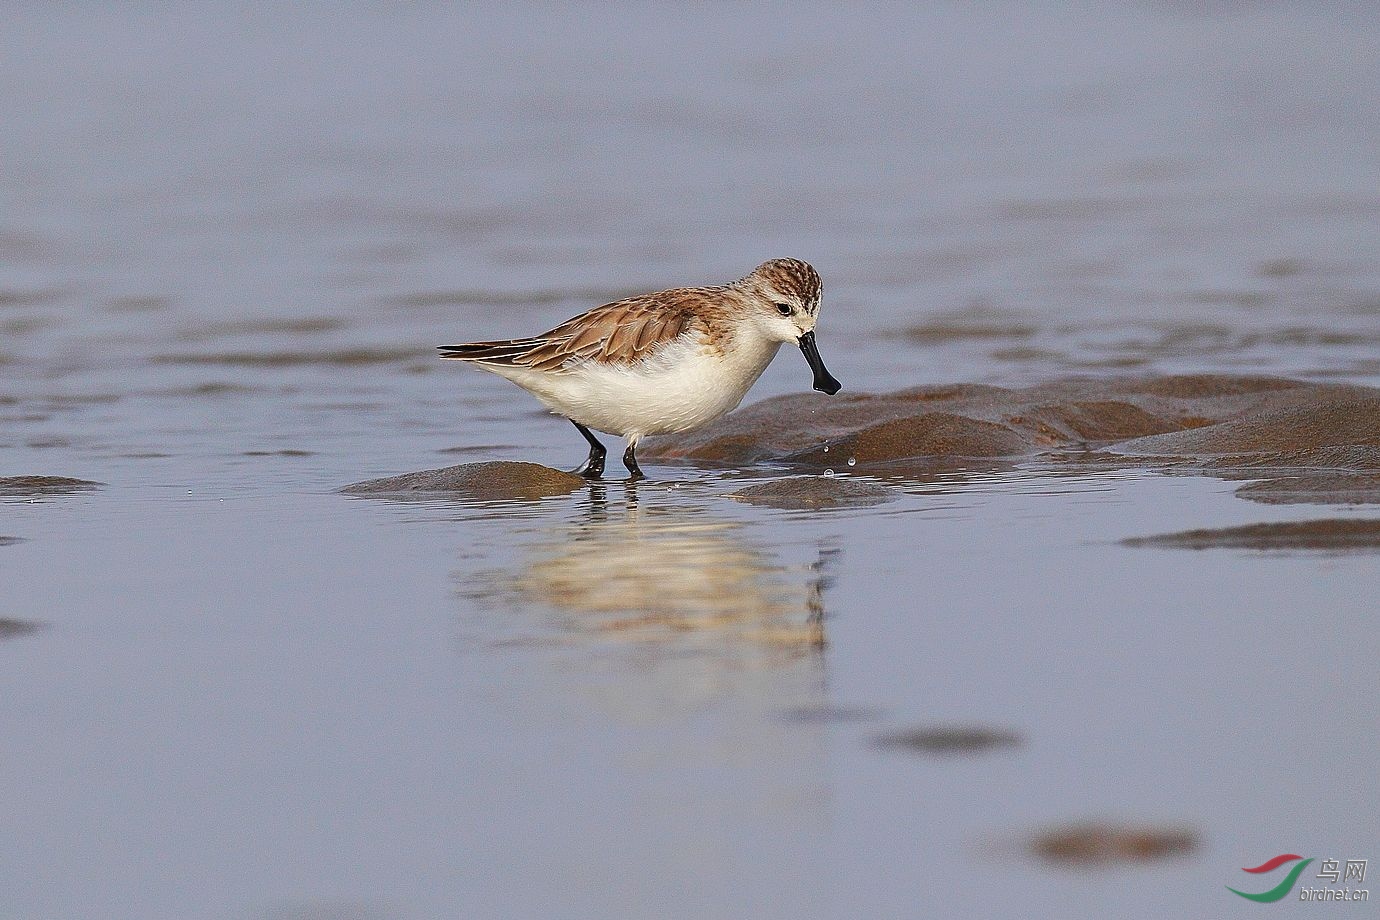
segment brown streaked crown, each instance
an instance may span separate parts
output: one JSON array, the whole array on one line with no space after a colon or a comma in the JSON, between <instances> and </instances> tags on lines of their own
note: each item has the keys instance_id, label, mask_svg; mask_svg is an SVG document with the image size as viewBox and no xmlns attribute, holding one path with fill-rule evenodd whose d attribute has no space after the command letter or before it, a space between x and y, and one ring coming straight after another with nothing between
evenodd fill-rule
<instances>
[{"instance_id":1,"label":"brown streaked crown","mask_svg":"<svg viewBox=\"0 0 1380 920\"><path fill-rule=\"evenodd\" d=\"M822 282L818 273L810 264L801 260L785 258L770 260L757 267L747 278L759 278L767 282L778 291L784 294L795 294L806 308L812 312L817 308L822 294Z\"/></svg>"}]
</instances>

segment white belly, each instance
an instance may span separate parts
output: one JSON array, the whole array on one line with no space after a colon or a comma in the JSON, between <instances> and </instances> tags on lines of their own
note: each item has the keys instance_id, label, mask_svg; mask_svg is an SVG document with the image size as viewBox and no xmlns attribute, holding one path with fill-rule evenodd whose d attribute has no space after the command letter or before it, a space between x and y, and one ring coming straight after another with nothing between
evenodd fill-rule
<instances>
[{"instance_id":1,"label":"white belly","mask_svg":"<svg viewBox=\"0 0 1380 920\"><path fill-rule=\"evenodd\" d=\"M688 337L664 347L637 364L620 366L589 362L561 371L541 371L519 367L482 365L528 390L551 410L598 431L628 437L685 431L700 427L735 409L778 351L779 343L764 342L757 348L736 348L724 354L707 351L701 344Z\"/></svg>"}]
</instances>

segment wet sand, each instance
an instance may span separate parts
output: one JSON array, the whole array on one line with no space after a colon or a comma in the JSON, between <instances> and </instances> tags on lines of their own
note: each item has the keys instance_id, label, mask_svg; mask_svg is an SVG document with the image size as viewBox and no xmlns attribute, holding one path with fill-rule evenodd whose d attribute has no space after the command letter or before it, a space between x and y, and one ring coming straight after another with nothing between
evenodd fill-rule
<instances>
[{"instance_id":1,"label":"wet sand","mask_svg":"<svg viewBox=\"0 0 1380 920\"><path fill-rule=\"evenodd\" d=\"M351 484L340 489L343 493L353 495L392 497L415 495L423 497L445 495L477 501L535 501L553 496L566 495L589 484L581 476L531 463L503 461L491 461L416 472Z\"/></svg>"},{"instance_id":2,"label":"wet sand","mask_svg":"<svg viewBox=\"0 0 1380 920\"><path fill-rule=\"evenodd\" d=\"M721 464L768 461L819 468L867 469L884 464L954 458L1026 457L1070 448L1107 449L1141 464L1159 459L1212 460L1222 469L1235 457L1255 465L1297 466L1308 452L1324 467L1328 456L1348 455L1348 467L1380 464L1380 390L1354 386L1320 385L1279 378L1212 375L1139 378L1074 378L1017 390L971 385L917 387L885 394L850 394L829 398L807 393L760 402L690 434L649 439L644 455Z\"/></svg>"},{"instance_id":3,"label":"wet sand","mask_svg":"<svg viewBox=\"0 0 1380 920\"><path fill-rule=\"evenodd\" d=\"M982 754L1020 746L1024 740L1019 733L1005 729L974 726L948 725L897 730L878 735L873 742L881 747L923 754L960 755Z\"/></svg>"},{"instance_id":4,"label":"wet sand","mask_svg":"<svg viewBox=\"0 0 1380 920\"><path fill-rule=\"evenodd\" d=\"M879 504L893 497L892 491L879 483L835 477L806 476L785 478L751 485L732 493L731 497L749 503L773 507L817 510L845 506L865 506Z\"/></svg>"},{"instance_id":5,"label":"wet sand","mask_svg":"<svg viewBox=\"0 0 1380 920\"><path fill-rule=\"evenodd\" d=\"M1269 504L1380 504L1380 474L1355 474L1348 468L1341 471L1320 472L1311 471L1302 475L1289 475L1247 484L1236 490L1237 497Z\"/></svg>"},{"instance_id":6,"label":"wet sand","mask_svg":"<svg viewBox=\"0 0 1380 920\"><path fill-rule=\"evenodd\" d=\"M1031 840L1031 850L1041 859L1054 864L1075 867L1087 867L1110 863L1132 863L1171 859L1182 859L1191 855L1200 843L1197 832L1186 828L1163 828L1088 824L1043 831Z\"/></svg>"},{"instance_id":7,"label":"wet sand","mask_svg":"<svg viewBox=\"0 0 1380 920\"><path fill-rule=\"evenodd\" d=\"M1215 529L1201 529L1125 540L1127 546L1151 546L1194 549L1227 548L1269 550L1288 550L1373 551L1380 548L1380 520L1322 519L1316 520L1262 523Z\"/></svg>"},{"instance_id":8,"label":"wet sand","mask_svg":"<svg viewBox=\"0 0 1380 920\"><path fill-rule=\"evenodd\" d=\"M35 476L14 476L0 477L0 496L30 496L70 494L99 488L101 484L94 482L67 477L34 475Z\"/></svg>"},{"instance_id":9,"label":"wet sand","mask_svg":"<svg viewBox=\"0 0 1380 920\"><path fill-rule=\"evenodd\" d=\"M43 628L43 624L34 622L7 618L0 618L0 640L8 639L32 635L38 632Z\"/></svg>"}]
</instances>

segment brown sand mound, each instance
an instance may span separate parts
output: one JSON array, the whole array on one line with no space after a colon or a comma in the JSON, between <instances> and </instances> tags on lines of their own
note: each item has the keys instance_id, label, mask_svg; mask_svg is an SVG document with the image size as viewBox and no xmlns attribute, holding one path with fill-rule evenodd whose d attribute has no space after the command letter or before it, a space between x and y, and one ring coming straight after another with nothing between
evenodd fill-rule
<instances>
[{"instance_id":1,"label":"brown sand mound","mask_svg":"<svg viewBox=\"0 0 1380 920\"><path fill-rule=\"evenodd\" d=\"M893 497L890 490L878 484L842 477L803 476L752 485L733 493L731 497L753 504L792 509L808 509L843 506L863 506L881 503Z\"/></svg>"},{"instance_id":2,"label":"brown sand mound","mask_svg":"<svg viewBox=\"0 0 1380 920\"><path fill-rule=\"evenodd\" d=\"M1361 472L1380 470L1380 448L1364 445L1340 445L1253 454L1230 454L1205 458L1199 464L1205 468L1226 471L1226 478L1257 478L1271 471L1293 471L1316 470Z\"/></svg>"},{"instance_id":3,"label":"brown sand mound","mask_svg":"<svg viewBox=\"0 0 1380 920\"><path fill-rule=\"evenodd\" d=\"M1033 440L1022 431L1000 424L949 413L934 412L888 420L779 459L824 468L846 465L850 459L863 464L882 463L902 459L937 456L975 458L1014 456L1032 452Z\"/></svg>"},{"instance_id":4,"label":"brown sand mound","mask_svg":"<svg viewBox=\"0 0 1380 920\"><path fill-rule=\"evenodd\" d=\"M1180 430L1184 426L1182 420L1176 421L1156 415L1127 402L1105 400L1095 401L1076 401L1061 405L1054 405L1038 409L1036 414L1048 416L1055 425L1064 427L1084 440L1091 441L1119 440Z\"/></svg>"},{"instance_id":5,"label":"brown sand mound","mask_svg":"<svg viewBox=\"0 0 1380 920\"><path fill-rule=\"evenodd\" d=\"M1002 393L998 388L975 386L915 389L888 394L854 394L830 398L805 393L774 398L749 406L695 432L649 439L641 449L644 456L677 457L735 464L807 456L830 445L829 455L819 467L845 465L850 454L843 452L843 442L863 442L859 449L873 450L866 463L952 453L950 447L960 436L958 430L972 418L957 418L953 413L902 429L888 426L899 421L912 423L934 412L933 403L948 405L990 392ZM1029 449L1023 436L1010 450L1022 454ZM923 443L926 429L937 437L939 444ZM981 434L974 433L970 444L980 444ZM989 446L981 456L994 455Z\"/></svg>"},{"instance_id":6,"label":"brown sand mound","mask_svg":"<svg viewBox=\"0 0 1380 920\"><path fill-rule=\"evenodd\" d=\"M36 622L0 617L0 640L16 638L32 635L42 630L45 624Z\"/></svg>"},{"instance_id":7,"label":"brown sand mound","mask_svg":"<svg viewBox=\"0 0 1380 920\"><path fill-rule=\"evenodd\" d=\"M1292 476L1247 484L1236 491L1236 495L1244 499L1271 504L1375 504L1380 503L1380 474L1330 473Z\"/></svg>"},{"instance_id":8,"label":"brown sand mound","mask_svg":"<svg viewBox=\"0 0 1380 920\"><path fill-rule=\"evenodd\" d=\"M1210 375L1118 379L1074 378L1022 389L974 385L914 388L886 394L846 394L835 398L802 393L766 400L738 411L699 431L649 439L642 448L642 455L736 465L768 460L819 468L840 467L852 459L861 466L926 459L1016 457L1059 448L1115 445L1124 454L1151 456L1255 456L1268 451L1334 449L1340 446L1380 448L1380 392L1360 387L1306 384L1281 378Z\"/></svg>"},{"instance_id":9,"label":"brown sand mound","mask_svg":"<svg viewBox=\"0 0 1380 920\"><path fill-rule=\"evenodd\" d=\"M1308 405L1254 412L1247 416L1192 430L1139 438L1119 444L1117 449L1143 455L1200 456L1249 453L1264 454L1347 446L1380 448L1380 397L1340 401L1313 400Z\"/></svg>"},{"instance_id":10,"label":"brown sand mound","mask_svg":"<svg viewBox=\"0 0 1380 920\"><path fill-rule=\"evenodd\" d=\"M924 754L958 755L987 753L992 751L1018 747L1024 742L1020 734L1009 730L978 725L937 725L894 731L880 735L873 740L878 747L909 751Z\"/></svg>"},{"instance_id":11,"label":"brown sand mound","mask_svg":"<svg viewBox=\"0 0 1380 920\"><path fill-rule=\"evenodd\" d=\"M66 477L50 476L18 476L14 477L0 477L0 495L11 496L60 494L66 494L100 488L101 483Z\"/></svg>"},{"instance_id":12,"label":"brown sand mound","mask_svg":"<svg viewBox=\"0 0 1380 920\"><path fill-rule=\"evenodd\" d=\"M362 482L345 487L341 491L345 494L394 498L402 497L423 498L454 496L474 500L532 500L569 494L588 484L580 476L528 462L493 461L429 470Z\"/></svg>"},{"instance_id":13,"label":"brown sand mound","mask_svg":"<svg viewBox=\"0 0 1380 920\"><path fill-rule=\"evenodd\" d=\"M1191 828L1179 827L1128 826L1097 823L1088 823L1050 829L1034 835L1028 845L1035 856L1048 862L1073 866L1085 866L1123 862L1139 862L1184 856L1195 850L1198 844L1198 835Z\"/></svg>"},{"instance_id":14,"label":"brown sand mound","mask_svg":"<svg viewBox=\"0 0 1380 920\"><path fill-rule=\"evenodd\" d=\"M1217 529L1202 529L1123 540L1123 545L1197 549L1220 548L1238 548L1268 550L1369 550L1380 549L1380 519L1323 519L1319 520L1264 523Z\"/></svg>"}]
</instances>

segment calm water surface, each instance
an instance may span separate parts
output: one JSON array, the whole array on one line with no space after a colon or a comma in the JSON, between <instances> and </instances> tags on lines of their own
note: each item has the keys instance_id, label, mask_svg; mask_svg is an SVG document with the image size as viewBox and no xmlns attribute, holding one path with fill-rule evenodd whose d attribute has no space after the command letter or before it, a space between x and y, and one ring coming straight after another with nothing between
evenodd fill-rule
<instances>
[{"instance_id":1,"label":"calm water surface","mask_svg":"<svg viewBox=\"0 0 1380 920\"><path fill-rule=\"evenodd\" d=\"M1377 859L1375 556L1127 549L1119 539L1188 528L1369 512L1244 503L1231 482L1130 471L1073 474L1038 464L893 482L899 497L875 508L808 513L756 509L729 494L777 472L650 467L656 481L515 506L345 498L333 490L366 477L491 458L573 467L584 453L577 435L504 381L433 360L433 345L538 330L621 293L732 278L775 255L811 259L827 282L820 349L850 390L965 381L1020 385L1065 375L1219 371L1380 383L1379 19L1367 5L1095 4L839 12L820 6L698 13L638 7L559 12L315 6L6 8L0 28L0 475L69 475L106 484L81 494L1 499L0 612L44 628L0 640L5 819L0 826L0 918L1243 916L1262 910L1222 888L1274 853ZM1192 829L1199 845L1176 859L1069 870L1029 856L1031 833L1089 818ZM951 723L1015 732L1019 745L983 753L928 756L876 744L888 732ZM749 398L806 389L808 369L784 353Z\"/></svg>"}]
</instances>

